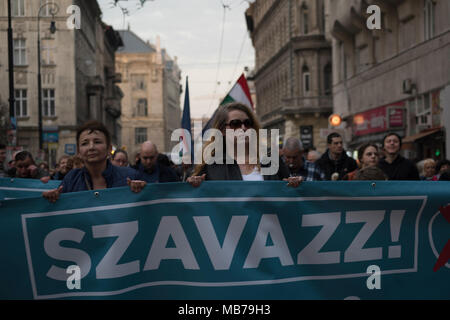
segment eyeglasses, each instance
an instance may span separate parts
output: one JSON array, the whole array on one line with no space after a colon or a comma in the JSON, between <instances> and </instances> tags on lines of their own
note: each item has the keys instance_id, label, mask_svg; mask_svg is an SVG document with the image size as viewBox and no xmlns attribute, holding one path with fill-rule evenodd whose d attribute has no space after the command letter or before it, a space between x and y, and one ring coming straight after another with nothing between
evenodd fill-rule
<instances>
[{"instance_id":1,"label":"eyeglasses","mask_svg":"<svg viewBox=\"0 0 450 320\"><path fill-rule=\"evenodd\" d=\"M229 123L225 124L229 126L233 129L238 129L242 127L243 124L246 128L251 128L253 125L253 123L251 119L247 119L243 120L235 119L236 120L231 120Z\"/></svg>"}]
</instances>

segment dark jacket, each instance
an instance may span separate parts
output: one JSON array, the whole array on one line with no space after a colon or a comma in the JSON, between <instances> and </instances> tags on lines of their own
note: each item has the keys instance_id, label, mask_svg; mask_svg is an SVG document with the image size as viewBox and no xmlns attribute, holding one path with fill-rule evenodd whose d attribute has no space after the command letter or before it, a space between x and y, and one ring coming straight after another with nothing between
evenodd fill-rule
<instances>
[{"instance_id":1,"label":"dark jacket","mask_svg":"<svg viewBox=\"0 0 450 320\"><path fill-rule=\"evenodd\" d=\"M113 166L109 160L107 160L107 166L104 172L102 172L102 176L106 179L107 188L111 188L127 186L127 178L130 178L132 180L142 180L141 176L136 170L126 167L121 167ZM87 169L83 167L84 168L78 169L73 169L67 173L63 180L61 184L63 188L62 192L65 193L92 190L92 181L89 173Z\"/></svg>"},{"instance_id":2,"label":"dark jacket","mask_svg":"<svg viewBox=\"0 0 450 320\"><path fill-rule=\"evenodd\" d=\"M157 183L176 182L180 182L179 178L175 171L169 167L167 167L158 163L154 166L152 173L146 171L143 165L140 162L137 169L141 176L142 176L143 180L149 183Z\"/></svg>"},{"instance_id":3,"label":"dark jacket","mask_svg":"<svg viewBox=\"0 0 450 320\"><path fill-rule=\"evenodd\" d=\"M415 164L411 161L405 158L400 155L398 155L396 159L390 164L385 159L381 159L378 166L387 175L389 180L420 180L418 170Z\"/></svg>"},{"instance_id":4,"label":"dark jacket","mask_svg":"<svg viewBox=\"0 0 450 320\"><path fill-rule=\"evenodd\" d=\"M336 172L340 174L338 180L342 180L345 175L357 169L357 165L356 161L352 158L347 156L346 152L344 150L340 157L337 161L330 159L329 154L329 149L323 154L321 158L316 161L316 164L321 168L325 175L325 180L331 180L332 174Z\"/></svg>"},{"instance_id":5,"label":"dark jacket","mask_svg":"<svg viewBox=\"0 0 450 320\"><path fill-rule=\"evenodd\" d=\"M205 180L243 180L241 172L238 165L235 160L235 164L217 164L205 165L203 169L199 175L206 174ZM264 180L282 180L289 177L289 170L280 156L279 163L279 167L277 173L273 175L263 175ZM269 167L270 163L266 165L261 165L261 167Z\"/></svg>"}]
</instances>

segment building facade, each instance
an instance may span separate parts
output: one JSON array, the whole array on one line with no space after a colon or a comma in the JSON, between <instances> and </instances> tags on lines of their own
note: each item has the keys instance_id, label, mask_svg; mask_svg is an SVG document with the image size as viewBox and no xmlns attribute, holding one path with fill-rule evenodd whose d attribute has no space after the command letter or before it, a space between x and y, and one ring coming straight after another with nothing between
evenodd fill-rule
<instances>
[{"instance_id":1,"label":"building facade","mask_svg":"<svg viewBox=\"0 0 450 320\"><path fill-rule=\"evenodd\" d=\"M450 2L446 0L391 0L387 1L363 0L327 0L327 27L333 47L333 101L335 112L345 118L341 128L348 133L347 142L351 148L355 149L363 142L380 142L387 131L394 131L404 138L404 154L412 159L434 158L441 159L449 154L448 141L450 74ZM366 23L370 15L366 12L369 5L377 5L380 9L380 17L381 29L370 30Z\"/></svg>"},{"instance_id":2,"label":"building facade","mask_svg":"<svg viewBox=\"0 0 450 320\"><path fill-rule=\"evenodd\" d=\"M258 104L257 113L265 129L280 129L280 140L293 136L300 138L306 148L315 148L322 152L326 149L326 136L324 132L328 127L328 118L332 112L332 69L331 44L325 38L325 8L323 0L255 0L249 7L246 12L247 25L255 51L255 66L252 79L255 83Z\"/></svg>"},{"instance_id":3,"label":"building facade","mask_svg":"<svg viewBox=\"0 0 450 320\"><path fill-rule=\"evenodd\" d=\"M138 152L143 141L150 140L157 145L159 152L169 152L176 143L171 141L171 134L175 129L180 128L181 122L180 97L181 91L180 87L181 73L178 67L176 58L171 59L165 49L161 49L158 37L156 45L144 41L130 30L121 30L120 34L124 42L124 47L117 52L116 59L116 67L122 78L120 86L124 94L122 102L122 113L120 118L121 132L120 147L125 148L131 156Z\"/></svg>"},{"instance_id":4,"label":"building facade","mask_svg":"<svg viewBox=\"0 0 450 320\"><path fill-rule=\"evenodd\" d=\"M96 1L67 0L37 1L12 0L12 21L14 49L15 111L17 121L17 145L35 155L38 160L48 160L52 166L62 154L76 154L76 127L90 118L107 123L115 144L117 137L117 121L120 105L121 94L115 84L117 80L114 69L114 52L121 43L119 34L101 21L101 11ZM7 2L3 1L0 5L0 72L2 79L8 79ZM38 103L38 38L41 44L42 114L43 152L39 150ZM71 14L66 13L70 5L78 5L82 18L81 29L69 28L67 22ZM9 81L1 81L0 86L0 104L8 103L9 93ZM51 16L53 5L44 5L55 3L60 9L55 16ZM50 32L51 21L55 21L56 32ZM38 15L40 19L40 31L38 35Z\"/></svg>"}]
</instances>

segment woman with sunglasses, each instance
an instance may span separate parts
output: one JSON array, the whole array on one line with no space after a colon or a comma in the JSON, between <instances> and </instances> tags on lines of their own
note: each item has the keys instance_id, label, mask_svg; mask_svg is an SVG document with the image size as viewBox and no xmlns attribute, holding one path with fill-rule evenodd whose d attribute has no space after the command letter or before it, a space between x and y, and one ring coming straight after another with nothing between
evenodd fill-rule
<instances>
[{"instance_id":1,"label":"woman with sunglasses","mask_svg":"<svg viewBox=\"0 0 450 320\"><path fill-rule=\"evenodd\" d=\"M302 177L289 177L289 171L280 157L278 171L272 175L263 175L261 169L263 166L260 162L259 156L256 149L256 161L251 161L252 148L258 148L259 144L259 136L260 124L253 112L246 106L240 103L231 103L219 107L212 119L212 128L219 130L224 138L224 154L223 164L214 163L209 165L204 162L195 168L192 176L186 180L193 186L198 187L205 180L234 180L253 181L276 180L282 180L287 181L289 186L296 187L302 182ZM248 136L243 139L237 138L241 133L243 136L248 129L253 129L256 134L257 143L250 144ZM245 161L241 161L242 157L237 156L240 149L239 143L245 143ZM231 139L226 133L227 129L234 130L236 134L231 136L234 141L226 141L225 139ZM227 145L234 144L234 153L226 149ZM227 165L226 157L232 158L233 163ZM206 144L203 149L204 151L210 144Z\"/></svg>"}]
</instances>

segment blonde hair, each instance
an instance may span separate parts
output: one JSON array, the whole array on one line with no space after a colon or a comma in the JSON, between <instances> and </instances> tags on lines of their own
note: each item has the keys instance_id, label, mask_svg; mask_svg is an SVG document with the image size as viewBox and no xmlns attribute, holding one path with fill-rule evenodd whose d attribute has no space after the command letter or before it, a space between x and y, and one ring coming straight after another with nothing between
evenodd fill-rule
<instances>
[{"instance_id":1,"label":"blonde hair","mask_svg":"<svg viewBox=\"0 0 450 320\"><path fill-rule=\"evenodd\" d=\"M256 131L257 135L258 147L258 154L259 152L259 131L261 128L259 121L254 113L250 108L245 105L241 103L234 102L219 106L212 119L211 120L212 125L211 129L216 129L222 132L226 127L228 119L228 114L232 111L236 110L244 112L249 118L253 122L252 128ZM192 175L193 176L197 176L202 171L206 164L203 158L202 164L196 166ZM211 140L204 145L202 150L202 154L209 144L213 143L215 140ZM259 164L259 153L257 157Z\"/></svg>"}]
</instances>

